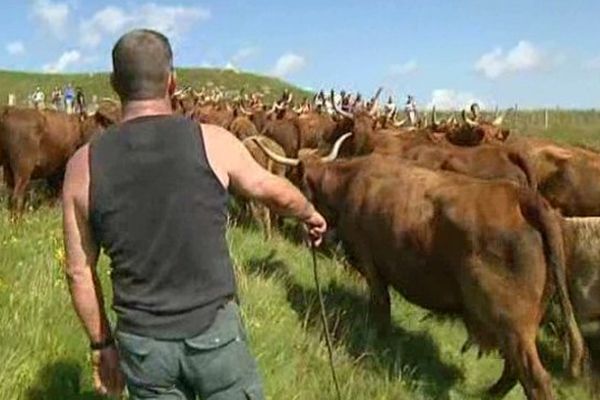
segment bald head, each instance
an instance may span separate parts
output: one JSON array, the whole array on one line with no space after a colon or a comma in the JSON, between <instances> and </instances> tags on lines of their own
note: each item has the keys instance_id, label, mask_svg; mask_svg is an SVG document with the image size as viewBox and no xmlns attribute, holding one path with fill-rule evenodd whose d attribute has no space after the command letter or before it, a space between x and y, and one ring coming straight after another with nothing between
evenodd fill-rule
<instances>
[{"instance_id":1,"label":"bald head","mask_svg":"<svg viewBox=\"0 0 600 400\"><path fill-rule=\"evenodd\" d=\"M160 33L152 30L141 29L131 31L122 36L115 45L112 52L113 69L112 82L114 88L123 101L132 101L161 99L166 96L170 78L173 68L173 56L171 47L167 38Z\"/></svg>"}]
</instances>

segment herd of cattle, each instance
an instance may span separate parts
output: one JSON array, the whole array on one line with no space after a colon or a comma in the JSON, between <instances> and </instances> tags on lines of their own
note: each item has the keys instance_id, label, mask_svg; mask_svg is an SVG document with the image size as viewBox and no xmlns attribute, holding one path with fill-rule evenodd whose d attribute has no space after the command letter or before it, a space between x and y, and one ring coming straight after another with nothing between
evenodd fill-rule
<instances>
[{"instance_id":1,"label":"herd of cattle","mask_svg":"<svg viewBox=\"0 0 600 400\"><path fill-rule=\"evenodd\" d=\"M545 139L523 136L502 128L503 115L487 122L476 110L462 112L462 120L453 117L439 122L434 111L429 118L406 127L406 121L397 121L395 113L381 113L376 98L344 108L331 92L332 113L320 104L306 102L296 107L290 94L268 107L257 96L228 99L215 92L185 90L173 96L173 110L200 123L217 124L230 130L265 168L288 179L302 189L335 228L351 263L366 279L370 289L372 311L382 330L390 325L390 285L410 301L432 311L462 317L470 335L462 351L476 343L482 351L499 350L505 361L503 374L489 392L502 397L519 381L529 399L554 399L550 378L541 362L535 340L550 300L556 292L561 311L569 375L580 378L594 363L595 350L600 350L600 221L600 153L588 148L559 144ZM10 191L10 208L16 213L23 211L25 191L31 179L46 178L59 185L68 158L94 135L120 120L120 106L106 99L93 115L74 116L58 112L6 107L0 111L0 158L5 182ZM276 220L260 205L249 205L269 235Z\"/></svg>"}]
</instances>

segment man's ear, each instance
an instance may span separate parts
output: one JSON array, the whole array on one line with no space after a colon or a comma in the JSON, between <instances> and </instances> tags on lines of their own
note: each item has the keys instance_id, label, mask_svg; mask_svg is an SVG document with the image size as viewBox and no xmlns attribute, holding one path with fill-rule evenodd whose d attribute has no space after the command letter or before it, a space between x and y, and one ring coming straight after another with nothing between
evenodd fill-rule
<instances>
[{"instance_id":1,"label":"man's ear","mask_svg":"<svg viewBox=\"0 0 600 400\"><path fill-rule=\"evenodd\" d=\"M168 85L167 89L168 93L168 97L171 98L175 92L177 87L177 84L176 73L174 69L169 75L168 81Z\"/></svg>"}]
</instances>

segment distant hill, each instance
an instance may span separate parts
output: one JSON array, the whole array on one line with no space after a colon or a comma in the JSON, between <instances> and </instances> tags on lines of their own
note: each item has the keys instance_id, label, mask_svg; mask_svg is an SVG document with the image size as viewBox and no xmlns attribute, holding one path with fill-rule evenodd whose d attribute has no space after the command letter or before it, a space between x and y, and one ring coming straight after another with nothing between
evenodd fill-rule
<instances>
[{"instance_id":1,"label":"distant hill","mask_svg":"<svg viewBox=\"0 0 600 400\"><path fill-rule=\"evenodd\" d=\"M81 86L89 99L95 94L99 97L116 97L110 86L108 73L49 74L11 71L0 71L0 104L6 104L8 100L8 93L14 93L17 97L17 104L25 104L28 95L39 85L46 94L48 101L51 92L55 86L61 87L69 82L76 86ZM198 90L201 86L212 85L221 86L227 90L238 90L244 87L248 92L259 90L266 94L266 100L271 101L278 97L285 88L289 89L297 99L310 93L279 79L248 73L217 69L191 68L176 69L180 87L191 85Z\"/></svg>"}]
</instances>

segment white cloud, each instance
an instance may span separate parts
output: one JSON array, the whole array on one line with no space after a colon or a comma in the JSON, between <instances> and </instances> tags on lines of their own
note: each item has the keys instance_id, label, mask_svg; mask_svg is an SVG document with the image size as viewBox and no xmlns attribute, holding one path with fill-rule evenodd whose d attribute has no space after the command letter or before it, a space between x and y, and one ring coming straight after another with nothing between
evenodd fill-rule
<instances>
[{"instance_id":1,"label":"white cloud","mask_svg":"<svg viewBox=\"0 0 600 400\"><path fill-rule=\"evenodd\" d=\"M54 73L62 72L69 68L69 66L78 62L82 60L82 57L79 51L75 50L71 50L63 53L56 62L46 64L42 67L45 72Z\"/></svg>"},{"instance_id":2,"label":"white cloud","mask_svg":"<svg viewBox=\"0 0 600 400\"><path fill-rule=\"evenodd\" d=\"M389 67L389 73L394 76L407 75L414 73L418 70L418 63L414 60L410 60L402 64L394 64Z\"/></svg>"},{"instance_id":3,"label":"white cloud","mask_svg":"<svg viewBox=\"0 0 600 400\"><path fill-rule=\"evenodd\" d=\"M225 70L229 70L237 73L239 72L238 68L233 64L230 62L228 62L224 67Z\"/></svg>"},{"instance_id":4,"label":"white cloud","mask_svg":"<svg viewBox=\"0 0 600 400\"><path fill-rule=\"evenodd\" d=\"M513 48L506 52L501 48L497 48L481 56L475 64L475 70L490 79L496 79L504 75L519 72L533 71L541 69L548 60L546 54L530 42L522 40Z\"/></svg>"},{"instance_id":5,"label":"white cloud","mask_svg":"<svg viewBox=\"0 0 600 400\"><path fill-rule=\"evenodd\" d=\"M61 38L65 36L67 30L70 11L70 6L65 2L54 2L50 0L34 0L32 6L32 14L35 20L36 20L40 23L42 27L57 37Z\"/></svg>"},{"instance_id":6,"label":"white cloud","mask_svg":"<svg viewBox=\"0 0 600 400\"><path fill-rule=\"evenodd\" d=\"M237 51L231 58L231 63L237 65L242 62L248 59L257 55L259 51L260 50L256 47L246 47Z\"/></svg>"},{"instance_id":7,"label":"white cloud","mask_svg":"<svg viewBox=\"0 0 600 400\"><path fill-rule=\"evenodd\" d=\"M467 92L462 92L449 89L437 89L432 92L431 100L426 108L431 108L434 106L439 110L459 110L470 106L473 102L477 102L482 109L485 108L484 104L481 100L471 93Z\"/></svg>"},{"instance_id":8,"label":"white cloud","mask_svg":"<svg viewBox=\"0 0 600 400\"><path fill-rule=\"evenodd\" d=\"M271 74L278 77L284 77L299 71L306 67L307 63L305 58L301 56L294 53L286 53L279 58L271 71Z\"/></svg>"},{"instance_id":9,"label":"white cloud","mask_svg":"<svg viewBox=\"0 0 600 400\"><path fill-rule=\"evenodd\" d=\"M586 61L583 65L584 69L593 70L600 70L600 56L593 58Z\"/></svg>"},{"instance_id":10,"label":"white cloud","mask_svg":"<svg viewBox=\"0 0 600 400\"><path fill-rule=\"evenodd\" d=\"M24 44L20 41L13 41L15 42L8 43L6 46L6 51L11 55L21 55L25 53L25 48Z\"/></svg>"},{"instance_id":11,"label":"white cloud","mask_svg":"<svg viewBox=\"0 0 600 400\"><path fill-rule=\"evenodd\" d=\"M107 37L113 38L119 34L134 28L145 28L154 29L166 35L171 40L177 40L198 22L210 18L210 11L200 7L164 6L153 3L147 3L133 9L126 11L122 8L114 6L108 6L97 12L89 19L80 22L80 42L82 46L90 48L96 47Z\"/></svg>"},{"instance_id":12,"label":"white cloud","mask_svg":"<svg viewBox=\"0 0 600 400\"><path fill-rule=\"evenodd\" d=\"M81 22L80 27L80 41L83 46L90 47L95 47L100 44L105 34L115 34L124 28L130 19L119 7L109 6L99 11L90 19Z\"/></svg>"}]
</instances>

